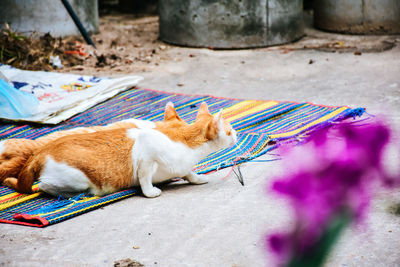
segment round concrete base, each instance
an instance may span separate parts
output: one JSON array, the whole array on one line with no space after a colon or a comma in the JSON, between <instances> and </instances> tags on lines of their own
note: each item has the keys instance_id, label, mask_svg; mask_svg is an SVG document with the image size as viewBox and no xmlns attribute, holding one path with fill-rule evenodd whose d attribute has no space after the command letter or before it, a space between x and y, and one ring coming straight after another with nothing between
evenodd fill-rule
<instances>
[{"instance_id":1,"label":"round concrete base","mask_svg":"<svg viewBox=\"0 0 400 267\"><path fill-rule=\"evenodd\" d=\"M400 1L396 0L320 0L314 2L314 23L316 27L325 30L334 32L358 34L393 34L400 33Z\"/></svg>"},{"instance_id":2,"label":"round concrete base","mask_svg":"<svg viewBox=\"0 0 400 267\"><path fill-rule=\"evenodd\" d=\"M303 27L302 16L303 8L302 1L294 0L259 0L251 1L247 0L231 1L205 0L165 0L159 1L160 31L160 39L168 43L186 46L199 47L210 47L223 49L228 48L240 48L261 47L274 45L291 42L303 36Z\"/></svg>"},{"instance_id":3,"label":"round concrete base","mask_svg":"<svg viewBox=\"0 0 400 267\"><path fill-rule=\"evenodd\" d=\"M78 35L80 34L76 26L61 1L47 0L42 0L38 1L32 0L21 0L17 1L13 0L1 0L0 17L0 28L4 27L6 22L9 24L12 30L29 34L33 32L44 33L49 33L54 36L59 36ZM79 0L69 0L70 3L86 30L90 33L98 32L98 11L97 0L77 1Z\"/></svg>"}]
</instances>

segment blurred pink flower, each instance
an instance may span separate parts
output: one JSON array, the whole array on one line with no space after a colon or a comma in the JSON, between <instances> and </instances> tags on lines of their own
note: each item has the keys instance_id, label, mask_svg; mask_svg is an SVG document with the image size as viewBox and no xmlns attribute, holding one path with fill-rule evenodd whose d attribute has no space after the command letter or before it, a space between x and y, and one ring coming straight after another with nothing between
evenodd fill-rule
<instances>
[{"instance_id":1,"label":"blurred pink flower","mask_svg":"<svg viewBox=\"0 0 400 267\"><path fill-rule=\"evenodd\" d=\"M374 185L379 181L390 184L390 180L383 169L382 162L383 147L389 142L389 128L382 123L378 122L362 126L356 126L349 124L339 124L333 136L332 131L322 130L315 134L308 143L285 152L285 160L288 173L273 183L272 190L288 199L293 208L295 216L295 225L291 232L270 234L267 240L269 247L274 253L282 266L296 266L288 264L293 257L300 258L313 251L332 222L342 215L352 220L360 221L365 213L370 201Z\"/></svg>"}]
</instances>

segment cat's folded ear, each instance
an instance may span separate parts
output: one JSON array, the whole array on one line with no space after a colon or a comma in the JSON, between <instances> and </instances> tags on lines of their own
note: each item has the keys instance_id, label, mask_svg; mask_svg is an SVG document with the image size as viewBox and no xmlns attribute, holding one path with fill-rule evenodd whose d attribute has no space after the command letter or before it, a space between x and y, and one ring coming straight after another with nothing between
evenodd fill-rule
<instances>
[{"instance_id":1,"label":"cat's folded ear","mask_svg":"<svg viewBox=\"0 0 400 267\"><path fill-rule=\"evenodd\" d=\"M175 120L181 120L181 119L177 113L172 102L169 102L166 104L164 116L164 121Z\"/></svg>"}]
</instances>

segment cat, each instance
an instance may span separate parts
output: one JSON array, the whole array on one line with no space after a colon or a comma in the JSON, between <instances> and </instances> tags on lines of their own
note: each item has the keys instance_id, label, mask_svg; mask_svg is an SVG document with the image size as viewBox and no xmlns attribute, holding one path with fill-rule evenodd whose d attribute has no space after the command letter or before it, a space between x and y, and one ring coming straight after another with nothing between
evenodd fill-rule
<instances>
[{"instance_id":1,"label":"cat","mask_svg":"<svg viewBox=\"0 0 400 267\"><path fill-rule=\"evenodd\" d=\"M6 177L17 177L20 171L30 156L36 151L48 143L64 136L82 133L90 133L107 130L123 128L154 128L155 126L154 122L136 119L127 119L104 126L80 127L68 130L54 132L34 140L19 138L8 139L0 142L0 183L2 183Z\"/></svg>"},{"instance_id":2,"label":"cat","mask_svg":"<svg viewBox=\"0 0 400 267\"><path fill-rule=\"evenodd\" d=\"M201 184L209 182L206 176L196 174L191 170L195 164L210 153L234 145L237 139L236 133L232 126L222 118L222 110L214 116L210 114L206 102L201 104L194 123L188 124L180 118L171 102L165 107L164 121L155 123L155 128L141 128L117 129L65 136L48 143L30 157L21 171L18 178L12 177L6 178L3 184L23 193L30 193L33 182L39 180L39 189L51 195L69 197L82 192L87 192L91 194L101 196L139 185L145 197L156 197L161 194L161 190L153 185L178 177L183 178L193 184Z\"/></svg>"}]
</instances>

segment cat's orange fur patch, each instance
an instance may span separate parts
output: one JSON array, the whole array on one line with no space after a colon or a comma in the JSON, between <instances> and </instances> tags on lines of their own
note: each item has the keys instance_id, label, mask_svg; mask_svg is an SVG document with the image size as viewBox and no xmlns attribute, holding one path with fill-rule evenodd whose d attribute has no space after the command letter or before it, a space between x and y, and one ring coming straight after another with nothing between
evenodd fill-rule
<instances>
[{"instance_id":1,"label":"cat's orange fur patch","mask_svg":"<svg viewBox=\"0 0 400 267\"><path fill-rule=\"evenodd\" d=\"M215 139L218 129L217 123L213 119L215 118L209 113L207 105L204 101L201 105L194 124L189 124L182 120L177 113L172 103L168 103L165 110L164 122L156 122L156 129L168 136L172 140L176 142L181 142L189 147L194 148L199 146L209 140Z\"/></svg>"},{"instance_id":2,"label":"cat's orange fur patch","mask_svg":"<svg viewBox=\"0 0 400 267\"><path fill-rule=\"evenodd\" d=\"M83 134L116 129L121 129L138 128L133 122L121 122L118 122L104 126L97 126L85 127L62 131L54 132L34 140L18 138L10 139L4 141L5 150L0 155L0 183L4 181L5 178L10 177L17 177L21 169L32 154L40 148L52 141L62 137L77 134Z\"/></svg>"},{"instance_id":3,"label":"cat's orange fur patch","mask_svg":"<svg viewBox=\"0 0 400 267\"><path fill-rule=\"evenodd\" d=\"M50 143L45 145L36 152L34 157L30 158L22 169L18 178L17 186L13 185L18 192L30 193L33 182L39 178L49 155L55 162L65 163L82 171L89 179L93 184L100 188L104 186L109 186L113 188L126 188L130 186L133 175L132 158L132 148L134 141L126 136L126 129L113 129L115 130L102 131L85 134L77 134L61 137ZM8 186L9 181L4 181Z\"/></svg>"},{"instance_id":4,"label":"cat's orange fur patch","mask_svg":"<svg viewBox=\"0 0 400 267\"><path fill-rule=\"evenodd\" d=\"M16 177L21 169L24 165L27 160L32 154L35 149L42 145L32 140L26 139L12 139L3 141L4 151L0 155L0 183L7 177Z\"/></svg>"},{"instance_id":5,"label":"cat's orange fur patch","mask_svg":"<svg viewBox=\"0 0 400 267\"><path fill-rule=\"evenodd\" d=\"M10 150L17 151L18 141L20 146L30 143L25 151L29 158L20 172L17 180L13 174L4 180L4 184L24 193L30 193L33 182L40 177L49 159L57 163L65 164L82 172L99 191L103 192L120 190L132 186L135 171L132 156L133 146L136 142L128 133L128 128L135 128L134 123L121 125L117 123L112 125L98 128L93 127L76 129L76 131L64 131L65 136L60 137L61 132L49 135L47 139L43 138L37 142L29 140L13 141L14 147ZM227 137L219 133L225 131L226 135L230 135L232 128L229 123L224 123L222 119L222 111L215 116L211 115L206 103L202 103L194 123L189 125L179 117L172 103L168 103L165 110L164 121L155 123L155 128L149 132L141 131L148 134L153 130L161 132L172 141L181 143L190 148L196 148L207 142L219 138L219 143L211 142L214 149L219 149L223 146L228 147L230 142L236 141L236 134L229 139L220 139ZM193 162L189 161L189 163L181 173L185 176L190 174L193 166L200 159L194 158ZM179 150L181 145L162 152L167 154ZM175 160L168 163L168 168L164 167L163 172L177 162ZM189 179L194 183L199 180L191 175ZM203 150L204 156L214 151ZM183 150L186 156L192 150ZM54 176L57 180L58 171ZM158 195L150 194L152 198ZM138 153L138 158L143 154ZM211 146L205 146L208 150ZM167 175L176 174L172 172ZM169 179L174 177L165 177ZM163 143L158 146L162 147ZM141 167L146 168L147 165Z\"/></svg>"}]
</instances>

